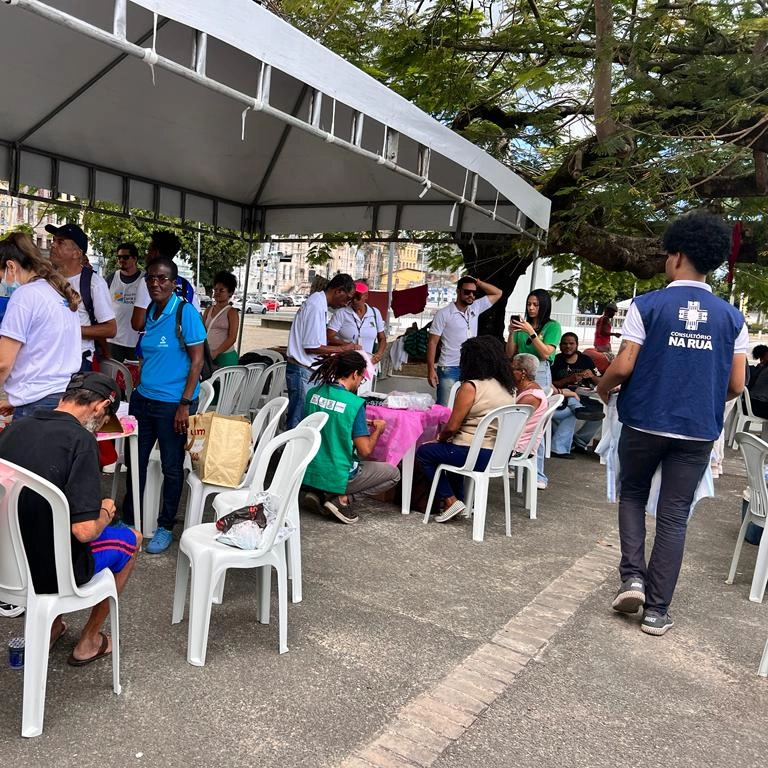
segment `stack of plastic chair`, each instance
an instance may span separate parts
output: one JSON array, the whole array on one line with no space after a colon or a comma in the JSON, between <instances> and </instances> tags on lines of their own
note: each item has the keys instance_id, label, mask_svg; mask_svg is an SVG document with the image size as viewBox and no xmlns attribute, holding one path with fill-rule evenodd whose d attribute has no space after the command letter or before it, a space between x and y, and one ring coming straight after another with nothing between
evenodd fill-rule
<instances>
[{"instance_id":1,"label":"stack of plastic chair","mask_svg":"<svg viewBox=\"0 0 768 768\"><path fill-rule=\"evenodd\" d=\"M281 396L285 393L286 373L286 362L279 362L271 365L262 372L258 385L249 406L249 410L252 415L256 413L266 403L275 397Z\"/></svg>"},{"instance_id":2,"label":"stack of plastic chair","mask_svg":"<svg viewBox=\"0 0 768 768\"><path fill-rule=\"evenodd\" d=\"M525 479L525 506L529 511L530 519L537 519L537 449L540 437L547 427L554 412L564 399L562 395L551 395L548 399L548 405L546 409L541 415L525 449L521 452L520 456L512 456L509 460L508 467L516 471L516 487L518 494L523 488L523 483Z\"/></svg>"},{"instance_id":3,"label":"stack of plastic chair","mask_svg":"<svg viewBox=\"0 0 768 768\"><path fill-rule=\"evenodd\" d=\"M247 373L245 381L241 389L240 396L234 413L238 415L244 415L249 416L251 404L254 399L261 396L262 390L261 386L262 374L267 367L266 363L252 363L246 365Z\"/></svg>"},{"instance_id":4,"label":"stack of plastic chair","mask_svg":"<svg viewBox=\"0 0 768 768\"><path fill-rule=\"evenodd\" d=\"M749 506L739 531L736 545L726 583L733 584L742 547L748 526L752 523L764 529L766 524L766 516L768 512L768 494L765 477L765 464L768 459L768 443L757 437L746 432L738 432L735 438L743 457L747 474L748 483L751 490ZM768 535L763 531L758 550L749 598L752 602L762 602L768 581Z\"/></svg>"},{"instance_id":5,"label":"stack of plastic chair","mask_svg":"<svg viewBox=\"0 0 768 768\"><path fill-rule=\"evenodd\" d=\"M63 493L48 481L11 463L0 460L0 601L25 607L25 652L21 736L30 737L41 735L43 728L49 649L52 623L58 615L89 608L109 598L112 647L112 666L113 690L117 695L121 692L119 680L119 621L116 585L111 570L101 570L88 583L78 586L74 580L71 555L71 525L68 502ZM19 493L25 489L33 490L47 501L52 511L54 553L58 591L54 594L39 594L35 592L22 540L18 517Z\"/></svg>"},{"instance_id":6,"label":"stack of plastic chair","mask_svg":"<svg viewBox=\"0 0 768 768\"><path fill-rule=\"evenodd\" d=\"M482 418L477 427L464 464L460 466L445 464L439 465L434 476L424 517L424 523L428 522L438 483L441 472L451 472L467 478L469 488L466 498L466 506L473 517L472 537L474 541L483 542L489 481L493 477L502 477L504 481L505 515L507 530L507 536L511 536L511 506L508 467L510 456L525 426L527 420L534 411L533 406L509 404L492 410ZM487 430L496 421L497 432L490 460L484 470L474 470Z\"/></svg>"},{"instance_id":7,"label":"stack of plastic chair","mask_svg":"<svg viewBox=\"0 0 768 768\"><path fill-rule=\"evenodd\" d=\"M216 524L203 524L186 529L182 535L179 547L172 619L173 624L183 619L185 599L191 574L187 661L197 667L205 664L210 619L214 594L229 568L256 568L262 570L259 600L259 619L261 623L269 624L271 581L269 568L274 568L277 574L278 593L279 653L287 653L287 584L286 541L277 541L278 530L284 527L290 506L298 501L299 490L306 468L319 449L321 438L317 429L298 427L274 438L268 443L259 459L251 491L265 490L278 497L279 501L275 523L267 528L260 546L255 550L243 550L218 542ZM241 506L242 491L219 493L213 505L219 518ZM281 449L281 455L269 487L265 487L265 480L271 460Z\"/></svg>"},{"instance_id":8,"label":"stack of plastic chair","mask_svg":"<svg viewBox=\"0 0 768 768\"><path fill-rule=\"evenodd\" d=\"M276 433L281 416L288 406L288 398L282 397L271 401L258 412L251 425L251 442L253 451L249 466L242 481L236 488L249 488L258 463L259 454ZM209 495L231 490L230 487L203 482L195 470L190 470L187 475L186 481L189 486L189 493L184 527L187 528L201 523L206 499Z\"/></svg>"}]
</instances>

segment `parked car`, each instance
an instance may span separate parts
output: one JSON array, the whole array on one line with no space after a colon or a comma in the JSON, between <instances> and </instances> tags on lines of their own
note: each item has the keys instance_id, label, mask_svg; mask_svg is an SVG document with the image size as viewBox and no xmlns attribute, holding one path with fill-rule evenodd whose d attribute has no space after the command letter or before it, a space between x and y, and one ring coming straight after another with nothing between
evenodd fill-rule
<instances>
[{"instance_id":1,"label":"parked car","mask_svg":"<svg viewBox=\"0 0 768 768\"><path fill-rule=\"evenodd\" d=\"M211 306L213 302L212 298L204 294L199 294L198 297L200 304L200 309L205 309Z\"/></svg>"},{"instance_id":2,"label":"parked car","mask_svg":"<svg viewBox=\"0 0 768 768\"><path fill-rule=\"evenodd\" d=\"M246 314L250 314L255 313L260 314L264 314L268 311L266 306L259 301L251 299L247 299L245 306L245 310Z\"/></svg>"},{"instance_id":3,"label":"parked car","mask_svg":"<svg viewBox=\"0 0 768 768\"><path fill-rule=\"evenodd\" d=\"M294 294L292 297L295 306L301 306L307 298L305 295L298 294Z\"/></svg>"},{"instance_id":4,"label":"parked car","mask_svg":"<svg viewBox=\"0 0 768 768\"><path fill-rule=\"evenodd\" d=\"M277 311L280 307L280 303L277 299L273 298L265 298L261 300L265 307L265 311Z\"/></svg>"},{"instance_id":5,"label":"parked car","mask_svg":"<svg viewBox=\"0 0 768 768\"><path fill-rule=\"evenodd\" d=\"M295 306L294 300L292 296L287 294L278 294L276 298L277 298L282 306Z\"/></svg>"}]
</instances>

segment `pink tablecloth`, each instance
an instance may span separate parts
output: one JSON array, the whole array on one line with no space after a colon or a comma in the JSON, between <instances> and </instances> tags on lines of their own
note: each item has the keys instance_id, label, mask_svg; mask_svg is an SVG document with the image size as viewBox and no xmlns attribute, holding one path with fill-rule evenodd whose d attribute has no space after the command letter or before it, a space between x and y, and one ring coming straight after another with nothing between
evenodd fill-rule
<instances>
[{"instance_id":1,"label":"pink tablecloth","mask_svg":"<svg viewBox=\"0 0 768 768\"><path fill-rule=\"evenodd\" d=\"M371 458L378 461L384 461L394 465L398 464L409 449L436 437L441 427L447 422L451 412L449 408L441 405L434 405L427 411L404 410L368 405L365 410L368 419L383 419L386 423L386 428L377 442Z\"/></svg>"}]
</instances>

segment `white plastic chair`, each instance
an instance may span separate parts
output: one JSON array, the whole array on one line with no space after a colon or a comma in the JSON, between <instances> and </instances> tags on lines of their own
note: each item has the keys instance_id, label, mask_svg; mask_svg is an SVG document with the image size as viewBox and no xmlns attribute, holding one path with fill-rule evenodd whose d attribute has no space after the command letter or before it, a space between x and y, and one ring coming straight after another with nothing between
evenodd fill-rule
<instances>
[{"instance_id":1,"label":"white plastic chair","mask_svg":"<svg viewBox=\"0 0 768 768\"><path fill-rule=\"evenodd\" d=\"M253 353L261 355L262 357L266 357L271 359L272 363L284 362L285 358L277 351L265 348L257 348L259 349L250 350L245 354Z\"/></svg>"},{"instance_id":2,"label":"white plastic chair","mask_svg":"<svg viewBox=\"0 0 768 768\"><path fill-rule=\"evenodd\" d=\"M257 465L259 454L276 433L280 418L288 405L288 398L282 397L271 401L258 412L251 425L251 442L253 451L248 469L237 488L249 487ZM223 486L202 481L194 470L190 470L187 475L186 480L189 487L189 493L184 527L188 528L201 523L206 500L209 495L233 489L229 486Z\"/></svg>"},{"instance_id":3,"label":"white plastic chair","mask_svg":"<svg viewBox=\"0 0 768 768\"><path fill-rule=\"evenodd\" d=\"M450 389L447 405L448 408L453 409L457 393L463 381L456 381L452 386L451 391Z\"/></svg>"},{"instance_id":4,"label":"white plastic chair","mask_svg":"<svg viewBox=\"0 0 768 768\"><path fill-rule=\"evenodd\" d=\"M245 383L248 374L246 366L227 366L217 369L208 380L215 390L218 383L218 399L210 408L215 412L221 415L232 415L236 409L240 398L241 389Z\"/></svg>"},{"instance_id":5,"label":"white plastic chair","mask_svg":"<svg viewBox=\"0 0 768 768\"><path fill-rule=\"evenodd\" d=\"M286 362L279 362L271 365L263 371L254 397L251 402L250 409L252 414L256 412L273 398L281 396L285 393L286 375Z\"/></svg>"},{"instance_id":6,"label":"white plastic chair","mask_svg":"<svg viewBox=\"0 0 768 768\"><path fill-rule=\"evenodd\" d=\"M753 412L749 390L745 387L735 406L735 414L731 422L731 433L729 437L729 442L732 448L737 448L737 442L736 437L739 432L750 432L753 425L757 425L761 429L768 420L757 416Z\"/></svg>"},{"instance_id":7,"label":"white plastic chair","mask_svg":"<svg viewBox=\"0 0 768 768\"><path fill-rule=\"evenodd\" d=\"M321 439L318 430L307 428L296 428L274 438L269 442L260 456L253 485L262 489L270 462L277 451L283 450L268 491L279 497L279 507L275 525L271 527L260 548L252 551L234 548L216 541L217 531L214 524L203 524L184 530L180 541L173 606L172 623L178 623L183 619L185 598L191 570L190 603L187 654L187 662L197 666L205 665L211 609L215 591L228 568L254 568L273 567L277 571L279 627L279 653L287 653L287 589L286 542L276 543L277 530L284 526L290 504L298 503L298 492L307 466L320 447ZM241 506L243 490L220 493L213 504L218 518ZM271 580L268 571L261 574L259 618L261 623L269 623Z\"/></svg>"},{"instance_id":8,"label":"white plastic chair","mask_svg":"<svg viewBox=\"0 0 768 768\"><path fill-rule=\"evenodd\" d=\"M562 395L549 395L547 409L542 413L526 447L520 456L512 456L509 461L508 466L516 471L516 489L519 494L523 489L523 484L525 480L525 506L529 511L529 519L537 519L537 450L539 438L546 429L554 412L564 399Z\"/></svg>"},{"instance_id":9,"label":"white plastic chair","mask_svg":"<svg viewBox=\"0 0 768 768\"><path fill-rule=\"evenodd\" d=\"M246 365L247 373L245 381L241 389L239 400L234 413L240 415L249 415L252 401L257 397L261 395L261 387L260 383L263 371L268 367L266 363L252 363Z\"/></svg>"},{"instance_id":10,"label":"white plastic chair","mask_svg":"<svg viewBox=\"0 0 768 768\"><path fill-rule=\"evenodd\" d=\"M482 418L477 427L464 464L459 467L447 464L440 464L434 476L423 521L427 524L441 472L451 472L466 477L469 482L466 505L473 516L473 524L472 537L474 541L483 542L489 481L493 477L504 477L505 512L507 531L507 536L511 536L511 511L508 466L510 456L525 426L527 420L534 411L533 406L509 404L492 410ZM493 422L497 422L497 434L489 462L484 470L475 470L474 468L487 431Z\"/></svg>"},{"instance_id":11,"label":"white plastic chair","mask_svg":"<svg viewBox=\"0 0 768 768\"><path fill-rule=\"evenodd\" d=\"M155 444L149 459L144 493L142 501L143 511L141 522L141 528L143 536L148 539L152 537L156 529L163 483L161 460L158 446ZM197 413L205 413L212 401L215 393L209 379L200 383L198 399L198 406ZM184 467L186 471L191 471L191 460L186 453Z\"/></svg>"},{"instance_id":12,"label":"white plastic chair","mask_svg":"<svg viewBox=\"0 0 768 768\"><path fill-rule=\"evenodd\" d=\"M759 665L758 672L758 676L768 677L768 641L767 641L763 651L762 657Z\"/></svg>"},{"instance_id":13,"label":"white plastic chair","mask_svg":"<svg viewBox=\"0 0 768 768\"><path fill-rule=\"evenodd\" d=\"M25 738L41 735L43 727L51 626L58 615L91 607L109 598L112 644L112 666L113 690L118 695L121 691L119 680L119 628L117 592L113 574L108 570L99 571L87 584L77 586L74 579L71 556L71 526L68 502L63 493L48 481L9 462L0 460L0 600L19 606L25 606L25 655L21 733ZM20 492L25 488L36 492L48 502L52 511L54 553L58 594L37 594L34 589L18 522L18 501Z\"/></svg>"},{"instance_id":14,"label":"white plastic chair","mask_svg":"<svg viewBox=\"0 0 768 768\"><path fill-rule=\"evenodd\" d=\"M735 438L743 457L747 473L748 482L751 492L748 510L740 528L735 549L726 583L733 583L744 540L748 525L752 523L764 529L768 510L768 492L764 475L766 459L768 458L768 443L757 437L746 432L738 432ZM762 602L768 581L768 536L764 532L759 545L749 598L752 602Z\"/></svg>"}]
</instances>

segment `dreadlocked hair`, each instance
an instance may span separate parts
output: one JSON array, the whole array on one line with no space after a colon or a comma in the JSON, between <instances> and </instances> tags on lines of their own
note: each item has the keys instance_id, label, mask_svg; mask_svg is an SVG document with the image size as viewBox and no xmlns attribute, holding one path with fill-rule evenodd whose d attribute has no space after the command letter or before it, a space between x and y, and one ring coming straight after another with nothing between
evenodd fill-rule
<instances>
[{"instance_id":1,"label":"dreadlocked hair","mask_svg":"<svg viewBox=\"0 0 768 768\"><path fill-rule=\"evenodd\" d=\"M38 278L44 280L50 284L53 289L65 299L70 310L75 313L81 300L79 293L71 286L67 279L62 276L48 259L44 258L27 233L15 232L7 235L4 239L0 240L0 268L4 269L10 259L17 262L22 268L31 272Z\"/></svg>"},{"instance_id":2,"label":"dreadlocked hair","mask_svg":"<svg viewBox=\"0 0 768 768\"><path fill-rule=\"evenodd\" d=\"M314 370L310 378L310 382L316 382L328 384L337 382L355 372L362 373L367 367L365 358L356 351L346 351L325 358L314 366Z\"/></svg>"}]
</instances>

